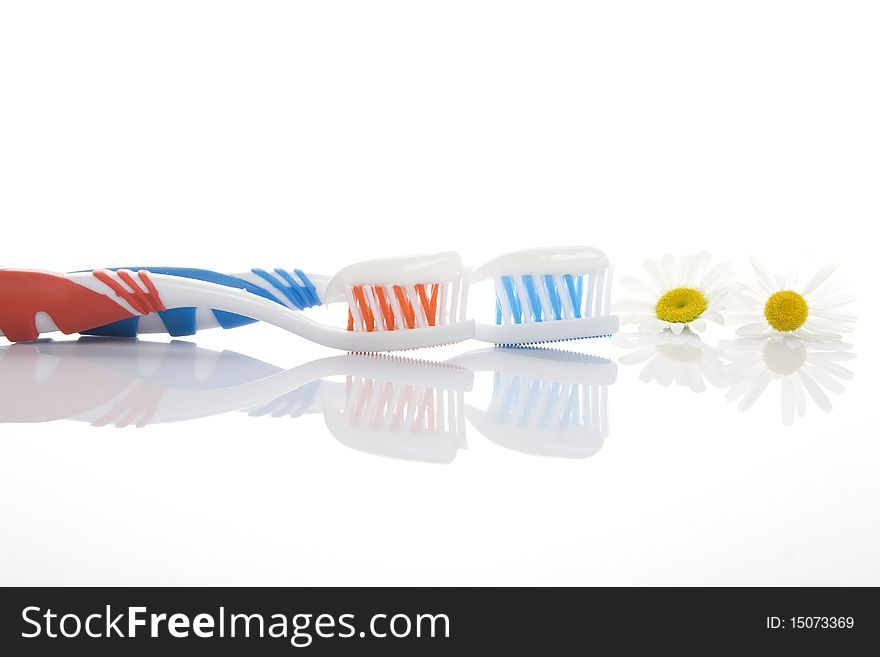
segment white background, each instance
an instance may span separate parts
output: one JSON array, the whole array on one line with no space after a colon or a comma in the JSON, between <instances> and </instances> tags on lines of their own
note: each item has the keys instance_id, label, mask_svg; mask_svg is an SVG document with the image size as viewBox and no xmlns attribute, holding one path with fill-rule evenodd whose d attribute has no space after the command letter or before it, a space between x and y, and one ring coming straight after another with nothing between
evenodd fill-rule
<instances>
[{"instance_id":1,"label":"white background","mask_svg":"<svg viewBox=\"0 0 880 657\"><path fill-rule=\"evenodd\" d=\"M598 455L586 460L538 458L502 449L469 430L469 447L447 466L377 458L336 444L316 415L295 420L226 415L188 423L119 430L69 422L0 426L0 581L4 584L869 584L880 585L876 322L878 183L880 172L880 13L874 2L762 2L733 3L395 2L155 2L3 3L0 20L0 265L57 270L154 263L230 270L282 266L329 272L358 259L455 248L471 263L530 245L593 244L608 252L619 273L638 273L642 257L705 250L740 263L751 252L779 271L837 261L858 295L855 376L828 416L814 407L792 428L782 428L776 399L768 393L750 413L739 414L717 389L699 395L637 381L637 369L623 367L610 393L612 434ZM230 349L287 368L329 353L269 326L196 336L203 348ZM618 356L608 343L588 343L574 348ZM456 350L419 353L439 361Z\"/></svg>"}]
</instances>

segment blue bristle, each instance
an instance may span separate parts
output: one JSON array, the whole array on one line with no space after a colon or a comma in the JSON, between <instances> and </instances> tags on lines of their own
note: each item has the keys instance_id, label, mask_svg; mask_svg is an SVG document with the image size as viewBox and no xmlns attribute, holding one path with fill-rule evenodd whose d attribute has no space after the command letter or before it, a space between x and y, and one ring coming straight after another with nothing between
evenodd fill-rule
<instances>
[{"instance_id":1,"label":"blue bristle","mask_svg":"<svg viewBox=\"0 0 880 657\"><path fill-rule=\"evenodd\" d=\"M579 412L580 408L579 399L580 386L573 386L569 395L568 405L566 409L566 415L570 424L579 424Z\"/></svg>"},{"instance_id":2,"label":"blue bristle","mask_svg":"<svg viewBox=\"0 0 880 657\"><path fill-rule=\"evenodd\" d=\"M525 322L544 322L568 318L581 319L592 316L590 310L591 304L589 288L592 274L576 274L548 275L518 275L523 285L519 286L516 276L511 275L501 276L495 279L496 304L495 323L500 326L505 323L518 324ZM505 318L505 312L509 307L509 317Z\"/></svg>"},{"instance_id":3,"label":"blue bristle","mask_svg":"<svg viewBox=\"0 0 880 657\"><path fill-rule=\"evenodd\" d=\"M511 311L511 317L513 322L517 324L522 323L522 309L520 301L515 291L514 287L513 278L510 276L502 276L502 282L507 296Z\"/></svg>"},{"instance_id":4,"label":"blue bristle","mask_svg":"<svg viewBox=\"0 0 880 657\"><path fill-rule=\"evenodd\" d=\"M527 425L531 416L531 414L536 405L532 403L528 403L523 405L521 416L519 419L520 425ZM532 381L529 387L528 398L530 400L535 400L539 399L542 382L536 379Z\"/></svg>"},{"instance_id":5,"label":"blue bristle","mask_svg":"<svg viewBox=\"0 0 880 657\"><path fill-rule=\"evenodd\" d=\"M557 320L562 319L562 306L561 301L554 277L551 275L545 275L545 282L553 313L553 318Z\"/></svg>"},{"instance_id":6,"label":"blue bristle","mask_svg":"<svg viewBox=\"0 0 880 657\"><path fill-rule=\"evenodd\" d=\"M511 385L508 388L506 397L503 399L503 403L499 417L504 418L508 417L511 413L513 407L517 397L520 385L520 376L513 376Z\"/></svg>"},{"instance_id":7,"label":"blue bristle","mask_svg":"<svg viewBox=\"0 0 880 657\"><path fill-rule=\"evenodd\" d=\"M542 305L541 304L533 276L529 275L523 275L522 279L529 298L529 304L532 314L532 321L539 322L543 321Z\"/></svg>"},{"instance_id":8,"label":"blue bristle","mask_svg":"<svg viewBox=\"0 0 880 657\"><path fill-rule=\"evenodd\" d=\"M541 419L540 426L545 429L548 428L549 423L554 406L553 404L546 404ZM558 382L552 382L548 399L557 399L561 384Z\"/></svg>"},{"instance_id":9,"label":"blue bristle","mask_svg":"<svg viewBox=\"0 0 880 657\"><path fill-rule=\"evenodd\" d=\"M576 287L575 278L569 274L565 274L563 278L572 304L573 314L575 318L581 318L581 306L580 299L578 296Z\"/></svg>"}]
</instances>

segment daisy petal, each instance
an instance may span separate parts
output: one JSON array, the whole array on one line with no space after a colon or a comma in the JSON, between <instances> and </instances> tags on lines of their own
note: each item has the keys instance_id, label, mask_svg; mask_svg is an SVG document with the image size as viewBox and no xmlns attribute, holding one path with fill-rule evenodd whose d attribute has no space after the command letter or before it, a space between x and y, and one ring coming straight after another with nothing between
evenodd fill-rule
<instances>
[{"instance_id":1,"label":"daisy petal","mask_svg":"<svg viewBox=\"0 0 880 657\"><path fill-rule=\"evenodd\" d=\"M844 391L843 385L835 378L826 372L808 363L803 366L803 370L809 373L810 376L818 383L830 391L841 395Z\"/></svg>"},{"instance_id":2,"label":"daisy petal","mask_svg":"<svg viewBox=\"0 0 880 657\"><path fill-rule=\"evenodd\" d=\"M744 375L741 374L731 375L729 380L737 381L729 389L725 396L728 401L732 401L742 396L754 387L754 386L767 372L763 369L753 369Z\"/></svg>"},{"instance_id":3,"label":"daisy petal","mask_svg":"<svg viewBox=\"0 0 880 657\"><path fill-rule=\"evenodd\" d=\"M848 285L846 281L841 279L827 281L821 288L821 293L823 298L827 297L831 297L845 293L848 291Z\"/></svg>"},{"instance_id":4,"label":"daisy petal","mask_svg":"<svg viewBox=\"0 0 880 657\"><path fill-rule=\"evenodd\" d=\"M674 362L670 360L664 360L657 373L656 380L662 387L669 387L675 379L676 371L676 367Z\"/></svg>"},{"instance_id":5,"label":"daisy petal","mask_svg":"<svg viewBox=\"0 0 880 657\"><path fill-rule=\"evenodd\" d=\"M656 291L652 290L647 284L640 280L630 276L625 276L620 279L620 283L636 294L651 299L656 298Z\"/></svg>"},{"instance_id":6,"label":"daisy petal","mask_svg":"<svg viewBox=\"0 0 880 657\"><path fill-rule=\"evenodd\" d=\"M731 298L743 305L751 305L757 307L763 307L766 301L768 294L761 294L749 286L731 284L726 291Z\"/></svg>"},{"instance_id":7,"label":"daisy petal","mask_svg":"<svg viewBox=\"0 0 880 657\"><path fill-rule=\"evenodd\" d=\"M647 259L642 263L651 280L660 294L665 293L669 288L663 274L661 267L657 261L651 259Z\"/></svg>"},{"instance_id":8,"label":"daisy petal","mask_svg":"<svg viewBox=\"0 0 880 657\"><path fill-rule=\"evenodd\" d=\"M857 320L856 316L850 313L832 311L830 310L817 310L813 309L812 314L817 317L833 321L834 322L854 322Z\"/></svg>"},{"instance_id":9,"label":"daisy petal","mask_svg":"<svg viewBox=\"0 0 880 657\"><path fill-rule=\"evenodd\" d=\"M630 332L619 332L612 335L610 339L611 343L618 347L631 349L639 347L652 346L657 343L655 336L647 335L642 333Z\"/></svg>"},{"instance_id":10,"label":"daisy petal","mask_svg":"<svg viewBox=\"0 0 880 657\"><path fill-rule=\"evenodd\" d=\"M821 341L838 340L842 339L842 335L825 330L821 328L813 328L811 323L809 323L797 331L796 335L811 341Z\"/></svg>"},{"instance_id":11,"label":"daisy petal","mask_svg":"<svg viewBox=\"0 0 880 657\"><path fill-rule=\"evenodd\" d=\"M806 401L803 388L798 377L793 376L787 378L791 381L794 397L795 405L797 412L800 417L804 417L806 410Z\"/></svg>"},{"instance_id":12,"label":"daisy petal","mask_svg":"<svg viewBox=\"0 0 880 657\"><path fill-rule=\"evenodd\" d=\"M738 406L738 410L743 411L747 411L756 402L773 378L771 374L765 371L759 378L754 385L743 398Z\"/></svg>"},{"instance_id":13,"label":"daisy petal","mask_svg":"<svg viewBox=\"0 0 880 657\"><path fill-rule=\"evenodd\" d=\"M770 328L766 322L754 322L754 323L743 325L736 330L736 334L743 336L763 336L770 333Z\"/></svg>"},{"instance_id":14,"label":"daisy petal","mask_svg":"<svg viewBox=\"0 0 880 657\"><path fill-rule=\"evenodd\" d=\"M783 423L787 426L792 426L794 419L795 406L793 386L791 381L791 377L783 377L781 385L781 402Z\"/></svg>"},{"instance_id":15,"label":"daisy petal","mask_svg":"<svg viewBox=\"0 0 880 657\"><path fill-rule=\"evenodd\" d=\"M711 256L706 252L699 252L693 259L687 272L686 286L693 287L700 283Z\"/></svg>"},{"instance_id":16,"label":"daisy petal","mask_svg":"<svg viewBox=\"0 0 880 657\"><path fill-rule=\"evenodd\" d=\"M643 320L639 325L639 331L647 333L657 332L661 331L666 327L666 323L654 318Z\"/></svg>"},{"instance_id":17,"label":"daisy petal","mask_svg":"<svg viewBox=\"0 0 880 657\"><path fill-rule=\"evenodd\" d=\"M690 255L685 255L680 258L680 271L683 278L682 285L692 287L690 280L690 272L696 256L688 254Z\"/></svg>"},{"instance_id":18,"label":"daisy petal","mask_svg":"<svg viewBox=\"0 0 880 657\"><path fill-rule=\"evenodd\" d=\"M626 298L618 301L611 305L617 312L641 312L652 313L656 306L653 304L647 301L636 299Z\"/></svg>"},{"instance_id":19,"label":"daisy petal","mask_svg":"<svg viewBox=\"0 0 880 657\"><path fill-rule=\"evenodd\" d=\"M808 295L820 287L836 269L837 265L832 263L827 265L818 271L808 282L805 286L802 292L803 295Z\"/></svg>"},{"instance_id":20,"label":"daisy petal","mask_svg":"<svg viewBox=\"0 0 880 657\"><path fill-rule=\"evenodd\" d=\"M796 373L804 387L819 408L826 412L832 411L832 405L829 399L816 382L802 369Z\"/></svg>"},{"instance_id":21,"label":"daisy petal","mask_svg":"<svg viewBox=\"0 0 880 657\"><path fill-rule=\"evenodd\" d=\"M723 387L725 383L725 380L718 368L709 366L709 361L703 361L701 368L702 374L708 382L717 387Z\"/></svg>"},{"instance_id":22,"label":"daisy petal","mask_svg":"<svg viewBox=\"0 0 880 657\"><path fill-rule=\"evenodd\" d=\"M821 356L825 354L810 354L810 360L815 363L817 367L840 379L849 380L854 377L854 373L850 370L829 359L822 359Z\"/></svg>"},{"instance_id":23,"label":"daisy petal","mask_svg":"<svg viewBox=\"0 0 880 657\"><path fill-rule=\"evenodd\" d=\"M711 310L707 310L701 317L705 319L720 324L724 325L724 316L720 312Z\"/></svg>"},{"instance_id":24,"label":"daisy petal","mask_svg":"<svg viewBox=\"0 0 880 657\"><path fill-rule=\"evenodd\" d=\"M857 299L854 295L848 294L835 297L822 298L817 300L813 300L809 305L811 310L830 310L853 302Z\"/></svg>"},{"instance_id":25,"label":"daisy petal","mask_svg":"<svg viewBox=\"0 0 880 657\"><path fill-rule=\"evenodd\" d=\"M620 357L617 361L622 365L627 365L625 366L639 364L648 360L655 354L655 345L650 345L652 346L643 347Z\"/></svg>"},{"instance_id":26,"label":"daisy petal","mask_svg":"<svg viewBox=\"0 0 880 657\"><path fill-rule=\"evenodd\" d=\"M689 382L686 385L694 392L705 392L707 389L703 375L703 368L700 367L698 363L690 363L687 369ZM712 368L705 368L710 370Z\"/></svg>"},{"instance_id":27,"label":"daisy petal","mask_svg":"<svg viewBox=\"0 0 880 657\"><path fill-rule=\"evenodd\" d=\"M699 283L700 288L704 290L711 290L714 286L722 281L730 271L730 267L728 263L720 263L713 268L709 273L705 275Z\"/></svg>"},{"instance_id":28,"label":"daisy petal","mask_svg":"<svg viewBox=\"0 0 880 657\"><path fill-rule=\"evenodd\" d=\"M773 277L769 274L761 263L755 257L750 257L750 261L759 281L767 292L771 294L776 291Z\"/></svg>"},{"instance_id":29,"label":"daisy petal","mask_svg":"<svg viewBox=\"0 0 880 657\"><path fill-rule=\"evenodd\" d=\"M666 282L669 288L681 287L682 283L682 274L677 260L671 255L667 254L661 258L661 264Z\"/></svg>"},{"instance_id":30,"label":"daisy petal","mask_svg":"<svg viewBox=\"0 0 880 657\"><path fill-rule=\"evenodd\" d=\"M663 362L660 358L651 359L642 370L639 375L639 380L648 383L655 379L659 371L662 369Z\"/></svg>"}]
</instances>

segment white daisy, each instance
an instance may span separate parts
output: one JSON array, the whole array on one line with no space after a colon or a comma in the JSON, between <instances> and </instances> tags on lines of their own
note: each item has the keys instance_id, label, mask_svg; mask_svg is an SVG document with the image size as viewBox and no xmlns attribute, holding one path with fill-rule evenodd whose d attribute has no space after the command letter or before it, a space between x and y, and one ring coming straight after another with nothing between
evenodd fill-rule
<instances>
[{"instance_id":1,"label":"white daisy","mask_svg":"<svg viewBox=\"0 0 880 657\"><path fill-rule=\"evenodd\" d=\"M759 261L750 258L754 274L752 283L737 283L731 298L736 305L737 313L746 323L737 329L737 334L746 337L769 337L793 336L805 339L822 340L842 338L840 333L851 329L856 317L839 309L843 306L850 303L856 298L846 292L846 282L831 279L837 265L829 264L822 268L804 284L799 283L797 273L786 277L770 274Z\"/></svg>"},{"instance_id":2,"label":"white daisy","mask_svg":"<svg viewBox=\"0 0 880 657\"><path fill-rule=\"evenodd\" d=\"M704 331L707 319L722 324L726 292L725 285L729 269L726 263L717 265L706 273L711 256L705 252L677 259L669 254L658 260L646 259L643 265L648 275L648 282L628 276L622 278L621 283L638 296L622 300L615 305L617 312L621 313L621 323L637 324L640 332L651 333L670 331L674 334L679 335L687 328L695 332Z\"/></svg>"},{"instance_id":3,"label":"white daisy","mask_svg":"<svg viewBox=\"0 0 880 657\"><path fill-rule=\"evenodd\" d=\"M739 399L738 410L743 411L749 410L772 383L779 379L782 417L785 425L792 425L795 415L805 416L808 395L822 411L828 412L833 408L825 390L841 394L844 390L841 380L852 379L853 373L839 363L856 358L851 345L838 340L815 341L786 336L781 339L757 338L742 338L721 343L722 354L731 362L724 370L724 376L730 388L726 396L729 402Z\"/></svg>"},{"instance_id":4,"label":"white daisy","mask_svg":"<svg viewBox=\"0 0 880 657\"><path fill-rule=\"evenodd\" d=\"M612 336L611 341L617 346L633 350L618 359L619 364L626 366L646 363L639 375L639 379L646 383L655 381L662 386L667 387L674 383L696 392L702 392L707 389L706 381L717 387L722 387L724 379L721 374L723 363L717 350L704 343L699 336L685 329L679 336L669 332L655 333L618 333Z\"/></svg>"}]
</instances>

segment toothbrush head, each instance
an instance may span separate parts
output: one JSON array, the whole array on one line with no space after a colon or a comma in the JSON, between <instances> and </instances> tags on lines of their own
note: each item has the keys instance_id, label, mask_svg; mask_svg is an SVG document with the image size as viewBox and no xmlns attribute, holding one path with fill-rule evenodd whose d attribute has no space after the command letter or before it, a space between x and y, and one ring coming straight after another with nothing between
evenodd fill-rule
<instances>
[{"instance_id":1,"label":"toothbrush head","mask_svg":"<svg viewBox=\"0 0 880 657\"><path fill-rule=\"evenodd\" d=\"M408 256L369 261L351 265L339 271L327 284L324 301L330 303L339 300L346 301L349 309L347 329L352 347L348 350L369 352L418 348L459 342L474 337L474 321L465 319L466 298L465 271L460 256L454 253L441 253L424 256Z\"/></svg>"},{"instance_id":2,"label":"toothbrush head","mask_svg":"<svg viewBox=\"0 0 880 657\"><path fill-rule=\"evenodd\" d=\"M609 314L611 270L608 258L594 247L541 248L510 253L491 260L473 273L473 282L489 279L493 281L496 300L495 325L477 324L475 337L480 340L508 346L606 336L616 332L619 326L618 317Z\"/></svg>"}]
</instances>

